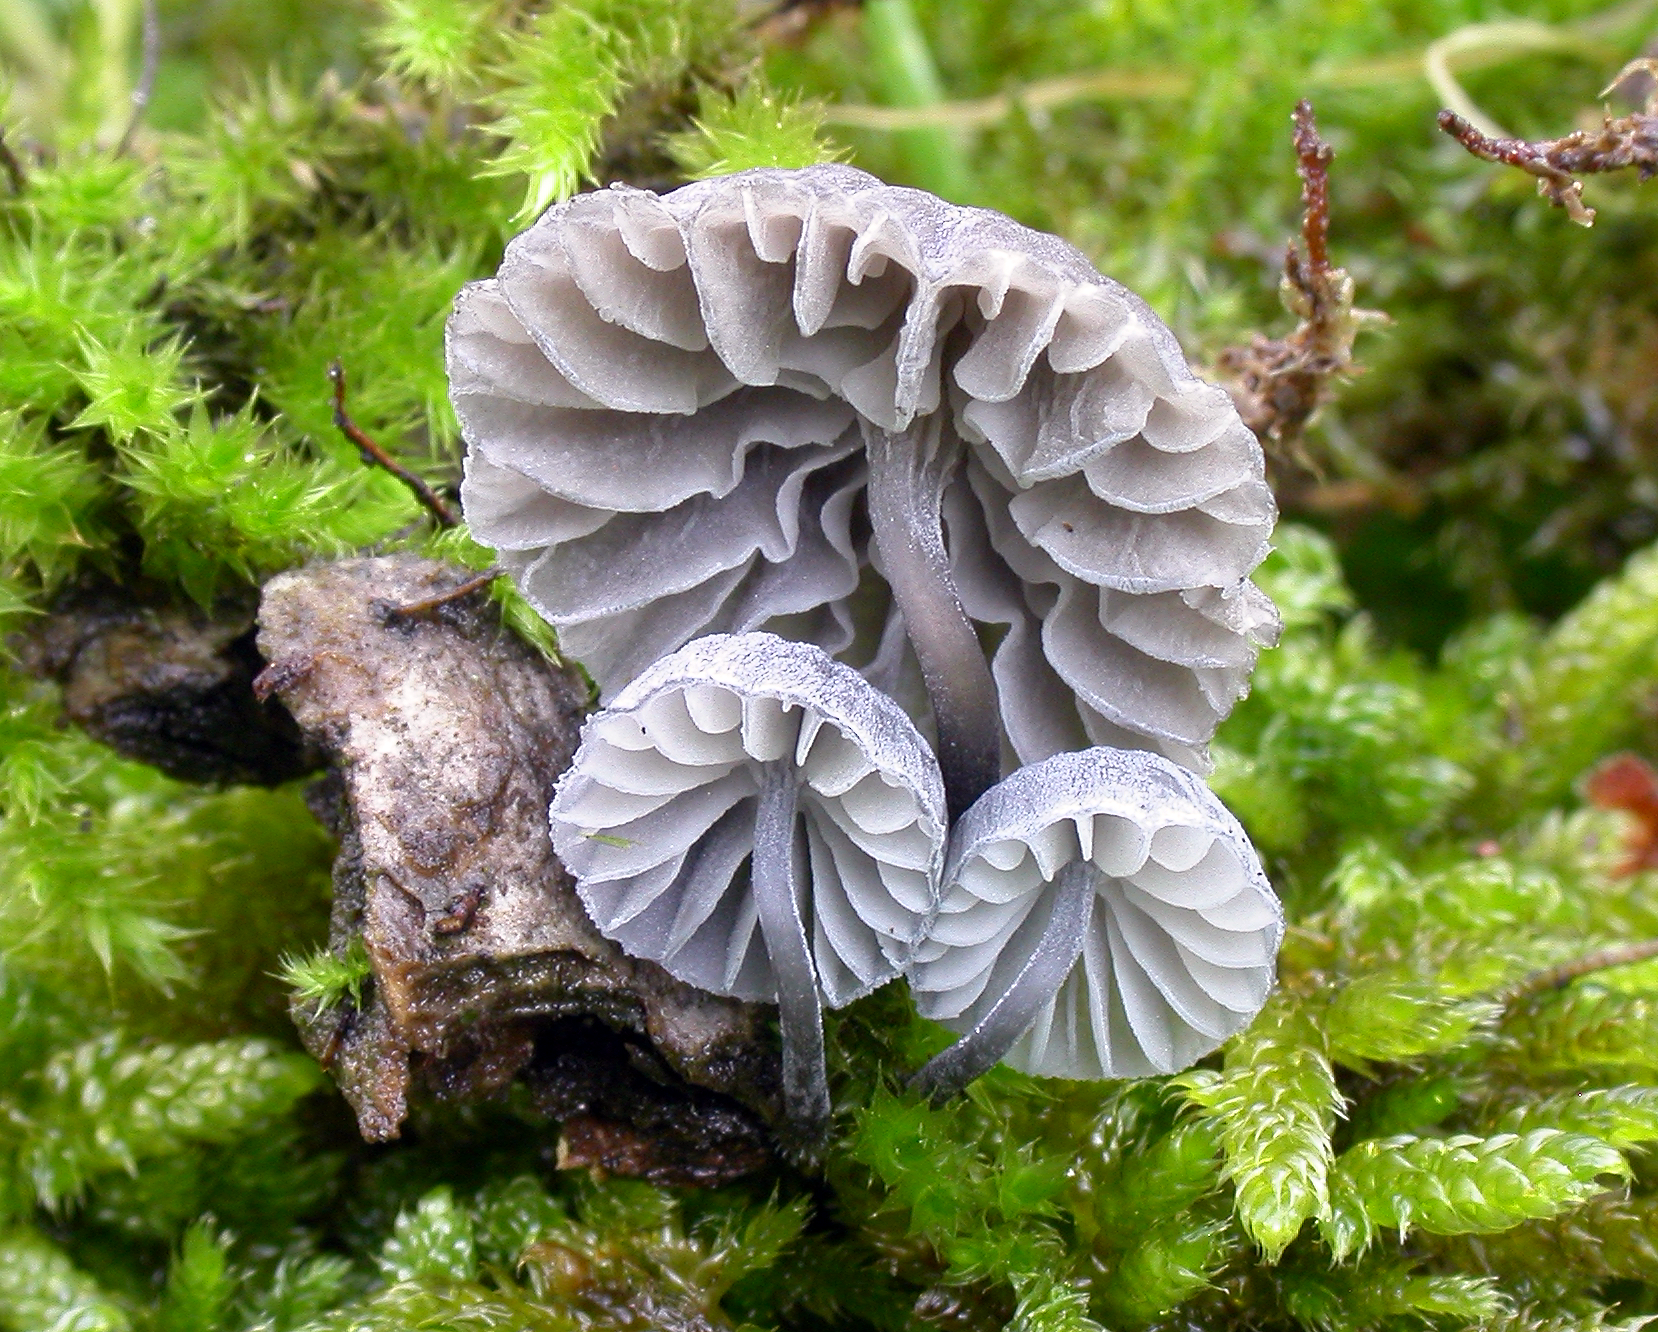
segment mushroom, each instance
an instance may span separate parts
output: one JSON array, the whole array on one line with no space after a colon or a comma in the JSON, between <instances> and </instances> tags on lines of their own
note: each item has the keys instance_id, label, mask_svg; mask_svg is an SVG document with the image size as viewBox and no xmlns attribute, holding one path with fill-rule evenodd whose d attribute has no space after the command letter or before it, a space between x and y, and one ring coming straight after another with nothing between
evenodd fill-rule
<instances>
[{"instance_id":1,"label":"mushroom","mask_svg":"<svg viewBox=\"0 0 1658 1332\"><path fill-rule=\"evenodd\" d=\"M1029 1074L1086 1079L1144 1076L1183 1069L1251 1021L1272 988L1284 914L1245 832L1217 798L1193 774L1150 752L1096 748L1057 756L1020 770L983 796L953 830L944 870L940 909L907 974L920 1012L965 1035L917 1074L917 1085L936 1096L950 1095L1000 1060Z\"/></svg>"},{"instance_id":2,"label":"mushroom","mask_svg":"<svg viewBox=\"0 0 1658 1332\"><path fill-rule=\"evenodd\" d=\"M552 839L598 929L634 956L651 959L688 984L743 1000L778 1003L781 1018L785 1109L809 1139L820 1133L829 1113L820 1006L839 1008L899 975L934 910L946 830L942 784L933 755L905 713L858 674L813 646L754 633L701 638L648 668L585 724L574 762L559 781L551 809Z\"/></svg>"},{"instance_id":3,"label":"mushroom","mask_svg":"<svg viewBox=\"0 0 1658 1332\"><path fill-rule=\"evenodd\" d=\"M850 601L867 566L891 589L884 643L920 669L953 815L998 779L1006 757L1024 764L1091 744L1153 749L1201 772L1214 728L1246 688L1258 646L1276 634L1276 612L1247 577L1264 554L1275 513L1259 446L1224 391L1195 379L1172 335L1147 306L1059 238L834 164L794 170L760 169L688 185L663 196L620 185L568 199L511 242L496 277L463 289L447 331L451 395L469 447L462 497L466 518L608 696L662 655L699 635L769 627L844 657L859 654ZM988 661L979 626L1007 626Z\"/></svg>"}]
</instances>

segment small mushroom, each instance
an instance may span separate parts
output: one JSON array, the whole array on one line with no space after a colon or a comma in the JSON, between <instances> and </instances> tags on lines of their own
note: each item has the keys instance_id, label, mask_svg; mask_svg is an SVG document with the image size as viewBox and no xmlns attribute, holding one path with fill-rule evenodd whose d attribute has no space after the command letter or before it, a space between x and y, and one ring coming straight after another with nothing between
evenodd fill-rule
<instances>
[{"instance_id":1,"label":"small mushroom","mask_svg":"<svg viewBox=\"0 0 1658 1332\"><path fill-rule=\"evenodd\" d=\"M820 1005L839 1008L899 975L934 909L945 836L944 798L935 759L905 713L855 672L811 645L755 633L701 638L646 670L585 725L573 765L559 781L551 811L552 841L599 930L635 956L654 960L680 979L714 993L780 1006L785 1108L808 1140L819 1134L829 1114Z\"/></svg>"},{"instance_id":2,"label":"small mushroom","mask_svg":"<svg viewBox=\"0 0 1658 1332\"><path fill-rule=\"evenodd\" d=\"M510 243L497 277L463 289L447 332L451 394L469 446L462 496L466 517L608 696L662 655L703 634L771 627L840 655L858 652L849 602L868 566L890 588L889 633L924 681L952 814L996 781L1008 756L1024 764L1092 743L1151 748L1201 770L1214 728L1246 688L1258 645L1276 634L1276 612L1247 578L1265 552L1275 513L1258 444L1224 391L1195 379L1171 333L1145 304L1056 237L834 164L794 170L761 169L689 185L664 196L619 186L567 200ZM978 625L1008 626L988 661Z\"/></svg>"},{"instance_id":3,"label":"small mushroom","mask_svg":"<svg viewBox=\"0 0 1658 1332\"><path fill-rule=\"evenodd\" d=\"M955 827L947 854L940 910L908 971L920 1012L965 1035L917 1074L917 1085L937 1096L950 1095L1000 1060L1029 1074L1084 1079L1146 1076L1185 1068L1252 1020L1272 988L1284 914L1244 830L1213 794L1191 773L1148 752L1099 748L1054 757L1015 773L981 798Z\"/></svg>"}]
</instances>

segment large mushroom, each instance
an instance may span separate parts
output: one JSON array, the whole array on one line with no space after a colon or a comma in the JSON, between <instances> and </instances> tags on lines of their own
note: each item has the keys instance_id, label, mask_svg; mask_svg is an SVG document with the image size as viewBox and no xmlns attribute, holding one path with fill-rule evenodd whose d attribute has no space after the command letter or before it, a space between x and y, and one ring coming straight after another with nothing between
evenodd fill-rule
<instances>
[{"instance_id":1,"label":"large mushroom","mask_svg":"<svg viewBox=\"0 0 1658 1332\"><path fill-rule=\"evenodd\" d=\"M854 671L812 646L756 633L702 638L654 664L586 723L575 759L559 783L551 809L552 839L597 927L631 954L657 962L679 979L718 994L780 1005L785 1108L808 1142L820 1132L829 1114L820 1005L839 1008L899 975L934 909L945 838L944 795L935 759L904 712Z\"/></svg>"},{"instance_id":2,"label":"large mushroom","mask_svg":"<svg viewBox=\"0 0 1658 1332\"><path fill-rule=\"evenodd\" d=\"M1069 244L982 209L958 207L843 166L754 170L657 195L619 185L563 202L510 243L497 276L462 291L447 333L451 393L469 448L462 494L466 518L609 696L663 654L700 635L770 627L843 656L856 651L852 598L869 566L890 586L882 680L897 648L920 670L953 814L997 780L1005 755L1022 764L1093 743L1152 749L1201 771L1215 726L1245 690L1258 645L1277 632L1274 609L1247 579L1266 550L1274 515L1259 446L1223 391L1195 379L1171 334L1142 301L1097 271ZM1006 626L988 661L979 626Z\"/></svg>"},{"instance_id":3,"label":"large mushroom","mask_svg":"<svg viewBox=\"0 0 1658 1332\"><path fill-rule=\"evenodd\" d=\"M910 983L920 1012L965 1035L918 1074L918 1086L940 1097L957 1090L1000 1060L1033 1075L1089 1079L1144 1076L1183 1069L1250 1022L1271 989L1284 915L1243 828L1193 774L1151 753L1097 748L1058 756L1020 770L983 796L955 827L947 854L940 910L910 968Z\"/></svg>"}]
</instances>

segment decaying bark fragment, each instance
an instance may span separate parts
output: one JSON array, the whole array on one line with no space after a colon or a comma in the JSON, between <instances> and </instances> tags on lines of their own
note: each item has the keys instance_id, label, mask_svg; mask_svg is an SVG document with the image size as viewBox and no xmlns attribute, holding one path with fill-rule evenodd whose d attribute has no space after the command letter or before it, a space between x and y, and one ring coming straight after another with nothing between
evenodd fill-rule
<instances>
[{"instance_id":1,"label":"decaying bark fragment","mask_svg":"<svg viewBox=\"0 0 1658 1332\"><path fill-rule=\"evenodd\" d=\"M642 1051L625 1047L595 1019L563 1021L542 1036L544 1054L524 1076L537 1109L562 1123L557 1157L562 1168L596 1167L608 1173L681 1184L715 1185L764 1165L769 1157L765 1144L746 1126L745 1112L727 1098L695 1086L669 1087L641 1056Z\"/></svg>"},{"instance_id":2,"label":"decaying bark fragment","mask_svg":"<svg viewBox=\"0 0 1658 1332\"><path fill-rule=\"evenodd\" d=\"M254 603L220 605L211 616L192 604L146 603L129 589L89 586L66 595L31 635L20 636L15 645L25 669L62 685L65 717L123 755L150 764L183 781L276 785L320 768L322 757L308 747L293 719L272 701L256 699L251 684L263 664L254 645Z\"/></svg>"},{"instance_id":3,"label":"decaying bark fragment","mask_svg":"<svg viewBox=\"0 0 1658 1332\"><path fill-rule=\"evenodd\" d=\"M505 631L483 593L433 601L468 579L468 571L398 555L317 565L271 580L261 602L259 648L270 664L256 687L279 698L334 764L320 800L343 842L336 865L332 944L339 950L361 933L374 969L364 1009L295 1010L309 1049L331 1067L369 1139L394 1138L406 1114L412 1075L441 1097L486 1095L522 1073L548 1112L566 1120L599 1120L613 1138L643 1132L652 1146L632 1156L633 1172L664 1181L707 1182L734 1177L762 1161L778 1072L754 1007L695 991L648 962L631 959L594 930L549 842L547 812L554 782L573 754L587 690ZM398 608L430 601L420 614L398 614Z\"/></svg>"}]
</instances>

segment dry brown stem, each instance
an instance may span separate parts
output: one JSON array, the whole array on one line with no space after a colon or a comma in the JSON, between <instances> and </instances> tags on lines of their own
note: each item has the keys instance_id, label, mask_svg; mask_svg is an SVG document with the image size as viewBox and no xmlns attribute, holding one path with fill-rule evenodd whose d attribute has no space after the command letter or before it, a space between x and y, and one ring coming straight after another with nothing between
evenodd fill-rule
<instances>
[{"instance_id":1,"label":"dry brown stem","mask_svg":"<svg viewBox=\"0 0 1658 1332\"><path fill-rule=\"evenodd\" d=\"M397 605L385 604L381 614L384 622L389 623L396 620L425 615L453 602L463 599L493 584L496 579L502 576L502 569L492 567L479 574L447 590L408 604Z\"/></svg>"},{"instance_id":2,"label":"dry brown stem","mask_svg":"<svg viewBox=\"0 0 1658 1332\"><path fill-rule=\"evenodd\" d=\"M1648 960L1658 956L1658 941L1649 940L1609 947L1557 966L1531 973L1504 996L1511 1005L1521 1000L1560 989L1587 975Z\"/></svg>"},{"instance_id":3,"label":"dry brown stem","mask_svg":"<svg viewBox=\"0 0 1658 1332\"><path fill-rule=\"evenodd\" d=\"M460 520L439 494L422 478L394 458L354 422L345 406L347 383L344 369L340 360L336 359L329 364L328 373L333 389L333 418L335 426L358 448L360 457L366 466L377 466L387 471L409 488L419 502L429 511L440 526L447 529L457 527Z\"/></svg>"},{"instance_id":4,"label":"dry brown stem","mask_svg":"<svg viewBox=\"0 0 1658 1332\"><path fill-rule=\"evenodd\" d=\"M1334 152L1318 133L1312 105L1303 98L1294 111L1294 142L1303 190L1302 244L1287 246L1281 294L1286 307L1300 322L1286 339L1269 339L1257 334L1248 346L1225 349L1219 359L1220 368L1233 379L1232 392L1243 419L1262 440L1291 448L1326 397L1333 379L1355 371L1352 347L1359 328L1385 320L1380 313L1353 308L1353 282L1345 270L1330 265L1328 175Z\"/></svg>"},{"instance_id":5,"label":"dry brown stem","mask_svg":"<svg viewBox=\"0 0 1658 1332\"><path fill-rule=\"evenodd\" d=\"M1438 117L1439 127L1479 159L1517 168L1537 178L1538 193L1566 211L1572 220L1585 227L1593 225L1595 211L1582 202L1583 183L1578 177L1634 167L1643 182L1658 173L1658 91L1652 93L1643 111L1616 118L1607 113L1600 128L1578 131L1554 140L1535 141L1487 136L1453 111L1442 110ZM1628 63L1601 95L1606 96L1637 72L1658 77L1658 58L1644 57Z\"/></svg>"},{"instance_id":6,"label":"dry brown stem","mask_svg":"<svg viewBox=\"0 0 1658 1332\"><path fill-rule=\"evenodd\" d=\"M140 74L131 96L131 111L129 119L115 150L117 156L125 155L130 149L152 99L159 70L162 34L157 0L143 0L142 57Z\"/></svg>"}]
</instances>

